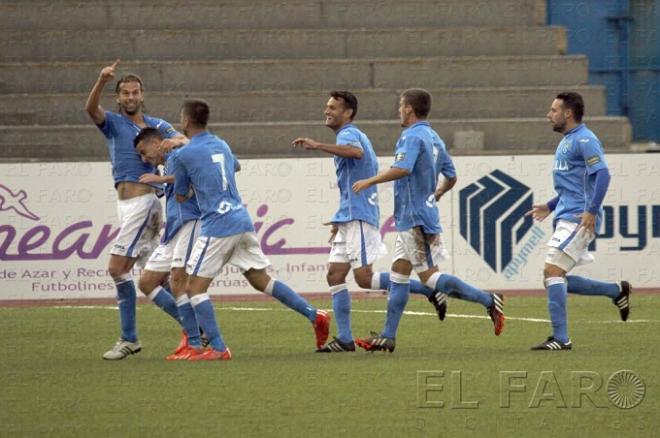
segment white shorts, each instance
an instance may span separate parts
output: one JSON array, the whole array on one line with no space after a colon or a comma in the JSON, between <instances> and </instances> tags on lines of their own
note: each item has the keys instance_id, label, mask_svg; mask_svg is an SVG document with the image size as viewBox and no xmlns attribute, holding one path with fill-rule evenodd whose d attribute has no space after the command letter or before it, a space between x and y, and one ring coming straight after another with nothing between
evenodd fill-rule
<instances>
[{"instance_id":1,"label":"white shorts","mask_svg":"<svg viewBox=\"0 0 660 438\"><path fill-rule=\"evenodd\" d=\"M220 238L204 236L198 238L193 248L191 256L186 266L186 272L190 275L207 278L213 278L220 273L223 267L228 263L240 269L243 273L251 269L264 269L271 265L263 253L255 232L249 232Z\"/></svg>"},{"instance_id":2,"label":"white shorts","mask_svg":"<svg viewBox=\"0 0 660 438\"><path fill-rule=\"evenodd\" d=\"M169 272L175 268L184 268L191 254L194 244L198 237L201 224L201 220L190 220L184 224L172 238L166 244L160 244L152 254L145 267L146 270L158 272Z\"/></svg>"},{"instance_id":3,"label":"white shorts","mask_svg":"<svg viewBox=\"0 0 660 438\"><path fill-rule=\"evenodd\" d=\"M589 243L596 237L584 227L577 231L576 230L579 224L563 220L559 220L556 225L555 230L548 244L549 248L546 258L545 263L557 266L567 272L571 270L576 266L587 264L594 261L593 255L588 252Z\"/></svg>"},{"instance_id":4,"label":"white shorts","mask_svg":"<svg viewBox=\"0 0 660 438\"><path fill-rule=\"evenodd\" d=\"M435 266L448 258L448 252L441 238L441 234L431 235L424 234L420 226L398 233L395 245L394 256L394 261L401 259L411 262L414 272L423 272Z\"/></svg>"},{"instance_id":5,"label":"white shorts","mask_svg":"<svg viewBox=\"0 0 660 438\"><path fill-rule=\"evenodd\" d=\"M329 258L329 263L350 263L352 269L354 269L370 265L377 259L388 253L382 241L379 229L368 223L357 220L338 224L338 231L333 241Z\"/></svg>"},{"instance_id":6,"label":"white shorts","mask_svg":"<svg viewBox=\"0 0 660 438\"><path fill-rule=\"evenodd\" d=\"M109 254L124 256L132 258L146 258L158 246L160 229L162 224L162 206L154 193L150 193L129 199L117 201L117 211L120 227L119 232Z\"/></svg>"}]
</instances>

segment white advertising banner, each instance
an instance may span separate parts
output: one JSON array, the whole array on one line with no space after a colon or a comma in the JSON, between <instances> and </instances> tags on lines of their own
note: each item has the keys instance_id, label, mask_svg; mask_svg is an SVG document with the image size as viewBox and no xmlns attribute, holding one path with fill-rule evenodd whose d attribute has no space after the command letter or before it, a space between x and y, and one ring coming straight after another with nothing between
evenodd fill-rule
<instances>
[{"instance_id":1,"label":"white advertising banner","mask_svg":"<svg viewBox=\"0 0 660 438\"><path fill-rule=\"evenodd\" d=\"M114 286L106 270L110 245L117 231L114 192L109 163L7 163L0 166L0 299L52 299L114 297ZM441 268L479 287L490 289L540 289L546 244L551 234L552 222L533 223L525 214L533 203L544 202L553 196L551 176L553 156L520 156L454 157L459 177L457 186L439 202L445 239L452 256ZM301 158L297 159L243 160L237 180L243 200L252 216L262 248L272 264L272 275L286 282L300 293L327 291L326 276L329 228L321 224L329 220L337 207L339 197L332 158ZM605 203L605 220L594 249L595 263L577 268L574 272L607 281L629 280L637 287L660 287L660 155L646 154L607 156L613 178ZM381 232L391 253L375 263L375 270L388 270L395 237L391 184L380 186ZM211 292L215 294L255 294L237 269L227 266L214 281ZM391 157L380 158L381 168L389 165Z\"/></svg>"}]
</instances>

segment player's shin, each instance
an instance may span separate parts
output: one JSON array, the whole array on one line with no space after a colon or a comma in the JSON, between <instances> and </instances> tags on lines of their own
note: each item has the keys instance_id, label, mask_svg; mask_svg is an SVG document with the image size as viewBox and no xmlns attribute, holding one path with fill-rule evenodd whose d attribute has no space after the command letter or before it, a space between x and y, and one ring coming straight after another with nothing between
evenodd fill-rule
<instances>
[{"instance_id":1,"label":"player's shin","mask_svg":"<svg viewBox=\"0 0 660 438\"><path fill-rule=\"evenodd\" d=\"M389 275L391 280L387 305L387 313L384 330L381 335L388 338L395 338L399 323L408 300L410 289L409 276L393 272Z\"/></svg>"},{"instance_id":2,"label":"player's shin","mask_svg":"<svg viewBox=\"0 0 660 438\"><path fill-rule=\"evenodd\" d=\"M120 315L121 333L121 339L127 341L134 342L137 340L136 319L136 291L135 284L130 273L128 273L114 279L115 284L117 291L117 301Z\"/></svg>"},{"instance_id":3,"label":"player's shin","mask_svg":"<svg viewBox=\"0 0 660 438\"><path fill-rule=\"evenodd\" d=\"M345 283L335 286L331 286L330 289L332 296L333 310L338 332L337 338L344 343L349 343L353 341L353 338L351 326L351 299L350 294Z\"/></svg>"},{"instance_id":4,"label":"player's shin","mask_svg":"<svg viewBox=\"0 0 660 438\"><path fill-rule=\"evenodd\" d=\"M545 279L545 284L548 295L548 307L553 329L553 335L554 339L566 344L569 340L567 329L566 303L567 293L566 283L564 277L550 277Z\"/></svg>"},{"instance_id":5,"label":"player's shin","mask_svg":"<svg viewBox=\"0 0 660 438\"><path fill-rule=\"evenodd\" d=\"M220 351L224 351L226 347L216 320L214 308L207 293L202 293L192 296L190 299L196 317L199 324L209 339L209 345L215 350Z\"/></svg>"},{"instance_id":6,"label":"player's shin","mask_svg":"<svg viewBox=\"0 0 660 438\"><path fill-rule=\"evenodd\" d=\"M275 279L271 279L265 289L264 293L271 295L283 304L293 310L308 318L311 322L315 322L317 309L312 306L303 298L285 284Z\"/></svg>"},{"instance_id":7,"label":"player's shin","mask_svg":"<svg viewBox=\"0 0 660 438\"><path fill-rule=\"evenodd\" d=\"M473 302L478 302L487 308L493 305L493 299L491 295L473 286L450 274L435 272L427 281L426 283L430 288L432 285L435 291L439 291L451 296L456 296L462 299Z\"/></svg>"},{"instance_id":8,"label":"player's shin","mask_svg":"<svg viewBox=\"0 0 660 438\"><path fill-rule=\"evenodd\" d=\"M197 348L201 347L201 342L199 326L193 307L187 295L183 294L177 298L176 303L178 310L179 320L188 337L188 344L193 347Z\"/></svg>"},{"instance_id":9,"label":"player's shin","mask_svg":"<svg viewBox=\"0 0 660 438\"><path fill-rule=\"evenodd\" d=\"M390 282L390 272L374 272L372 279L372 290L389 290ZM409 280L410 288L410 293L419 294L426 296L427 298L430 297L433 292L433 290L427 287L419 281L412 279Z\"/></svg>"},{"instance_id":10,"label":"player's shin","mask_svg":"<svg viewBox=\"0 0 660 438\"><path fill-rule=\"evenodd\" d=\"M147 293L147 297L162 310L173 318L178 322L180 322L179 313L178 315L177 305L175 300L171 293L162 286L158 286L151 292Z\"/></svg>"},{"instance_id":11,"label":"player's shin","mask_svg":"<svg viewBox=\"0 0 660 438\"><path fill-rule=\"evenodd\" d=\"M570 275L566 277L568 293L580 294L581 295L604 296L614 299L621 293L618 283L610 283L602 282L578 276Z\"/></svg>"}]
</instances>

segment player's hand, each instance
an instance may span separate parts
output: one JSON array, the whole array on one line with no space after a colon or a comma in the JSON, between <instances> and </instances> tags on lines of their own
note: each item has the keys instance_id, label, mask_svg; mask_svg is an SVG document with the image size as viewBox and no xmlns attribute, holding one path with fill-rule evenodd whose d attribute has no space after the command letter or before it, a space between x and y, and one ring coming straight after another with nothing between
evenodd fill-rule
<instances>
[{"instance_id":1,"label":"player's hand","mask_svg":"<svg viewBox=\"0 0 660 438\"><path fill-rule=\"evenodd\" d=\"M319 148L320 143L310 138L300 137L295 139L291 144L295 147L299 147L308 150L315 150Z\"/></svg>"},{"instance_id":2,"label":"player's hand","mask_svg":"<svg viewBox=\"0 0 660 438\"><path fill-rule=\"evenodd\" d=\"M585 212L577 216L581 218L581 221L576 230L577 231L583 228L590 232L593 237L595 234L596 215L592 214L588 212Z\"/></svg>"},{"instance_id":3,"label":"player's hand","mask_svg":"<svg viewBox=\"0 0 660 438\"><path fill-rule=\"evenodd\" d=\"M352 187L353 192L357 193L370 187L371 187L372 184L369 179L362 179L364 180L359 180L354 183Z\"/></svg>"},{"instance_id":4,"label":"player's hand","mask_svg":"<svg viewBox=\"0 0 660 438\"><path fill-rule=\"evenodd\" d=\"M531 215L535 220L539 221L543 221L551 212L551 211L546 204L535 204L532 209L525 214L525 216Z\"/></svg>"},{"instance_id":5,"label":"player's hand","mask_svg":"<svg viewBox=\"0 0 660 438\"><path fill-rule=\"evenodd\" d=\"M333 223L326 223L323 225L329 225L331 226L330 233L330 237L328 241L328 243L332 244L335 238L338 231L338 227L337 224Z\"/></svg>"},{"instance_id":6,"label":"player's hand","mask_svg":"<svg viewBox=\"0 0 660 438\"><path fill-rule=\"evenodd\" d=\"M159 184L163 183L163 177L160 177L162 176L151 173L146 173L142 175L141 175L139 179L139 182L145 184Z\"/></svg>"},{"instance_id":7,"label":"player's hand","mask_svg":"<svg viewBox=\"0 0 660 438\"><path fill-rule=\"evenodd\" d=\"M182 142L181 139L177 138L165 138L167 139L163 139L159 145L159 151L161 152L165 152L165 153L169 152L173 149L178 147L185 143Z\"/></svg>"},{"instance_id":8,"label":"player's hand","mask_svg":"<svg viewBox=\"0 0 660 438\"><path fill-rule=\"evenodd\" d=\"M99 77L102 81L107 82L112 80L115 76L115 70L121 59L117 59L114 63L109 66L104 67L101 71Z\"/></svg>"}]
</instances>

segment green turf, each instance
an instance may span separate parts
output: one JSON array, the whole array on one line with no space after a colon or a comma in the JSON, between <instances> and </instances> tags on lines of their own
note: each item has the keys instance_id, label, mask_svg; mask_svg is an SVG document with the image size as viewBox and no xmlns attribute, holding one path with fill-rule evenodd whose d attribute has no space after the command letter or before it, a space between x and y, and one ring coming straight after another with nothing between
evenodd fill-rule
<instances>
[{"instance_id":1,"label":"green turf","mask_svg":"<svg viewBox=\"0 0 660 438\"><path fill-rule=\"evenodd\" d=\"M166 362L163 358L178 342L177 326L153 306L140 306L138 316L143 352L120 362L101 361L101 355L114 341L118 327L115 309L0 308L0 338L4 353L0 366L0 436L171 436L175 435L248 436L515 436L650 436L658 433L660 335L659 296L636 296L631 319L648 321L619 323L615 307L607 299L576 297L569 301L570 333L576 348L571 352L530 352L529 347L549 334L549 323L509 320L501 337L493 337L490 320L460 318L453 314L485 315L478 305L451 300L448 319L441 323L432 315L404 315L395 353L315 354L312 328L304 319L273 302L224 303L216 308L223 333L234 354L233 361L209 363ZM634 409L624 410L612 406L605 388L611 373L623 369L633 370L646 384L645 400ZM509 317L547 318L545 299L525 297L506 300ZM603 386L590 399L576 397L578 371L603 378ZM501 380L507 371L526 372L524 392L511 392L510 407L503 407L507 392L502 389ZM356 336L382 327L383 313L356 313L353 319ZM354 310L384 310L385 300L354 300ZM430 371L426 384L443 384L443 391L426 391L417 381L426 375L419 371ZM425 300L411 300L407 310L429 312L433 309ZM236 311L228 307L260 307L274 311ZM556 382L559 387L550 385L535 392L538 382ZM423 407L443 400L445 407ZM318 301L317 305L328 308L329 301Z\"/></svg>"}]
</instances>

